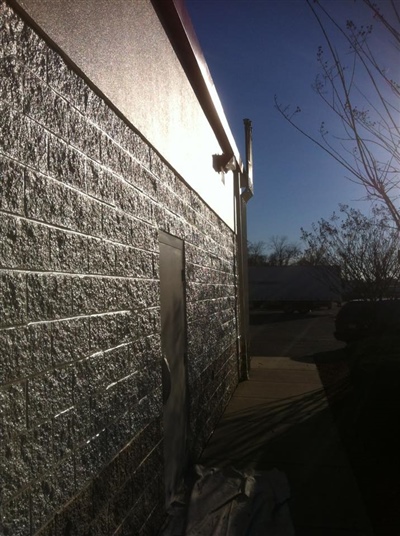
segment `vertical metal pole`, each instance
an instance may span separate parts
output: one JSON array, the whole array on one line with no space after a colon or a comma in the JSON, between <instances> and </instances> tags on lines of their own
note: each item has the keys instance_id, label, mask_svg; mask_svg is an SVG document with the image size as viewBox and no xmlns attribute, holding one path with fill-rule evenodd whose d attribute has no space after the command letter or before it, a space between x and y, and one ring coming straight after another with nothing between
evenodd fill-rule
<instances>
[{"instance_id":1,"label":"vertical metal pole","mask_svg":"<svg viewBox=\"0 0 400 536\"><path fill-rule=\"evenodd\" d=\"M240 186L241 182L241 176L240 172L236 171L234 173L236 228L237 269L238 287L238 321L239 333L238 342L239 364L238 362L239 382L248 379L249 375L248 336L248 320L247 291L247 248L246 225L246 202L242 199Z\"/></svg>"},{"instance_id":2,"label":"vertical metal pole","mask_svg":"<svg viewBox=\"0 0 400 536\"><path fill-rule=\"evenodd\" d=\"M239 370L239 380L245 380L249 378L250 365L249 344L249 330L248 277L247 240L247 201L253 196L253 179L252 164L253 160L252 151L252 128L250 119L244 119L245 131L246 155L246 164L244 174L235 170L234 177L235 184L236 216L237 256L238 276L239 332L240 330L239 343L239 353L240 357Z\"/></svg>"},{"instance_id":3,"label":"vertical metal pole","mask_svg":"<svg viewBox=\"0 0 400 536\"><path fill-rule=\"evenodd\" d=\"M246 379L249 379L250 365L249 342L249 302L248 298L249 294L248 287L248 267L247 244L247 202L241 197L241 214L242 226L241 233L242 253L241 257L242 263L242 303L243 325L243 343L242 348L244 364L243 365L243 373Z\"/></svg>"}]
</instances>

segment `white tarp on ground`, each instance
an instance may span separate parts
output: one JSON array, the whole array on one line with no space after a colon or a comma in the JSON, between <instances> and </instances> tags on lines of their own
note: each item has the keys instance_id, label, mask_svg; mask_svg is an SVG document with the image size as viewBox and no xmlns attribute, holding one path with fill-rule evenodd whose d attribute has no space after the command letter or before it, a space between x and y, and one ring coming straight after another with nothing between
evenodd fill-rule
<instances>
[{"instance_id":1,"label":"white tarp on ground","mask_svg":"<svg viewBox=\"0 0 400 536\"><path fill-rule=\"evenodd\" d=\"M196 478L190 493L190 499L174 502L169 509L167 522L161 532L161 536L293 536L294 531L289 512L287 502L290 497L289 485L285 474L275 469L265 472L251 470L245 471L239 471L233 468L220 469L195 466Z\"/></svg>"}]
</instances>

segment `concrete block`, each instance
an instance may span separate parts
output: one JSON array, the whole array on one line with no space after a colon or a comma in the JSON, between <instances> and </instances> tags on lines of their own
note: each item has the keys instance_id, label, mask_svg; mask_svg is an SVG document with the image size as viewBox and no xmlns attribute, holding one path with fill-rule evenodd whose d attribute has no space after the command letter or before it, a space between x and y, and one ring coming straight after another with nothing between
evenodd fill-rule
<instances>
[{"instance_id":1,"label":"concrete block","mask_svg":"<svg viewBox=\"0 0 400 536\"><path fill-rule=\"evenodd\" d=\"M87 358L79 361L73 365L74 375L74 384L73 391L75 404L82 404L88 397L93 395L98 389L105 389L107 385L107 379L105 375L106 365L106 361L103 352L98 352L91 355Z\"/></svg>"},{"instance_id":2,"label":"concrete block","mask_svg":"<svg viewBox=\"0 0 400 536\"><path fill-rule=\"evenodd\" d=\"M25 535L30 534L30 500L31 490L29 489L23 492L9 502L2 504L1 510L2 528L4 534L13 535Z\"/></svg>"},{"instance_id":3,"label":"concrete block","mask_svg":"<svg viewBox=\"0 0 400 536\"><path fill-rule=\"evenodd\" d=\"M28 438L30 449L30 462L32 479L35 480L39 479L43 474L48 473L53 469L54 454L53 453L53 443L52 439L53 435L53 426L51 421L42 424L36 427L28 433Z\"/></svg>"},{"instance_id":4,"label":"concrete block","mask_svg":"<svg viewBox=\"0 0 400 536\"><path fill-rule=\"evenodd\" d=\"M92 434L95 435L100 431L107 427L113 417L113 411L110 404L109 390L103 389L93 393L90 398L90 417L92 430Z\"/></svg>"},{"instance_id":5,"label":"concrete block","mask_svg":"<svg viewBox=\"0 0 400 536\"><path fill-rule=\"evenodd\" d=\"M2 139L2 152L6 155L18 160L21 160L20 155L21 152L20 147L23 124L23 121L20 113L14 111L10 105L0 101L0 139Z\"/></svg>"},{"instance_id":6,"label":"concrete block","mask_svg":"<svg viewBox=\"0 0 400 536\"><path fill-rule=\"evenodd\" d=\"M7 3L3 1L0 5L0 21L1 25L0 42L2 46L1 50L1 54L5 56L8 55L15 55L16 47L15 40L15 36L18 36L23 26L23 22L15 13Z\"/></svg>"},{"instance_id":7,"label":"concrete block","mask_svg":"<svg viewBox=\"0 0 400 536\"><path fill-rule=\"evenodd\" d=\"M127 183L119 180L115 185L115 203L118 208L127 213L141 220L152 223L153 219L152 206L148 198L143 195L136 189Z\"/></svg>"},{"instance_id":8,"label":"concrete block","mask_svg":"<svg viewBox=\"0 0 400 536\"><path fill-rule=\"evenodd\" d=\"M100 128L104 133L108 133L111 135L114 129L114 123L117 117L114 111L109 108L109 107L100 96L91 89L87 88L86 116L89 121Z\"/></svg>"},{"instance_id":9,"label":"concrete block","mask_svg":"<svg viewBox=\"0 0 400 536\"><path fill-rule=\"evenodd\" d=\"M59 224L60 220L59 212L66 197L65 192L58 185L39 174L26 170L26 177L25 197L26 209L26 213L28 217L43 221L47 223Z\"/></svg>"},{"instance_id":10,"label":"concrete block","mask_svg":"<svg viewBox=\"0 0 400 536\"><path fill-rule=\"evenodd\" d=\"M132 308L142 309L150 307L155 307L159 306L159 281L155 280L132 280L132 281L126 291L130 293L130 297L132 300Z\"/></svg>"},{"instance_id":11,"label":"concrete block","mask_svg":"<svg viewBox=\"0 0 400 536\"><path fill-rule=\"evenodd\" d=\"M74 370L72 366L68 365L61 368L54 369L53 374L55 381L56 390L53 399L54 399L53 408L56 415L72 407L73 403Z\"/></svg>"},{"instance_id":12,"label":"concrete block","mask_svg":"<svg viewBox=\"0 0 400 536\"><path fill-rule=\"evenodd\" d=\"M136 313L129 311L123 311L125 312L118 313L115 317L115 326L116 340L120 344L131 342L141 335L141 333L139 330L138 319Z\"/></svg>"},{"instance_id":13,"label":"concrete block","mask_svg":"<svg viewBox=\"0 0 400 536\"><path fill-rule=\"evenodd\" d=\"M83 192L86 192L85 177L85 157L69 145L52 135L49 139L49 163L48 165L49 175L56 179L73 186Z\"/></svg>"},{"instance_id":14,"label":"concrete block","mask_svg":"<svg viewBox=\"0 0 400 536\"><path fill-rule=\"evenodd\" d=\"M37 536L54 536L55 532L55 518L52 518L43 526L37 534Z\"/></svg>"},{"instance_id":15,"label":"concrete block","mask_svg":"<svg viewBox=\"0 0 400 536\"><path fill-rule=\"evenodd\" d=\"M54 404L53 406L54 397L57 387L56 379L50 371L41 376L30 379L28 383L28 416L29 426L32 428L52 417L54 413Z\"/></svg>"},{"instance_id":16,"label":"concrete block","mask_svg":"<svg viewBox=\"0 0 400 536\"><path fill-rule=\"evenodd\" d=\"M73 288L73 316L104 312L106 311L104 286L106 279L95 277L74 277L72 282Z\"/></svg>"},{"instance_id":17,"label":"concrete block","mask_svg":"<svg viewBox=\"0 0 400 536\"><path fill-rule=\"evenodd\" d=\"M114 202L114 185L116 178L112 173L106 170L90 159L86 159L86 183L87 193L92 196L112 205Z\"/></svg>"},{"instance_id":18,"label":"concrete block","mask_svg":"<svg viewBox=\"0 0 400 536\"><path fill-rule=\"evenodd\" d=\"M144 492L140 497L140 493L136 492L134 496L139 496L139 498L131 512L127 517L124 523L124 527L126 526L127 532L131 531L132 534L140 534L142 528L143 528L147 518L146 498ZM139 488L140 484L140 480L138 478L138 471L133 477L135 489Z\"/></svg>"},{"instance_id":19,"label":"concrete block","mask_svg":"<svg viewBox=\"0 0 400 536\"><path fill-rule=\"evenodd\" d=\"M113 125L111 137L119 144L142 165L150 169L150 151L149 147L143 139L130 128L123 120L116 116L113 118Z\"/></svg>"},{"instance_id":20,"label":"concrete block","mask_svg":"<svg viewBox=\"0 0 400 536\"><path fill-rule=\"evenodd\" d=\"M102 350L113 347L117 343L115 339L116 332L115 313L108 313L110 314L98 315L90 317L90 345L91 351Z\"/></svg>"},{"instance_id":21,"label":"concrete block","mask_svg":"<svg viewBox=\"0 0 400 536\"><path fill-rule=\"evenodd\" d=\"M21 372L25 372L25 375L30 373L35 375L39 372L48 371L52 365L52 351L51 328L51 324L43 323L29 325L26 329L29 342L29 360L24 363L21 363Z\"/></svg>"},{"instance_id":22,"label":"concrete block","mask_svg":"<svg viewBox=\"0 0 400 536\"><path fill-rule=\"evenodd\" d=\"M149 169L150 167L150 149L147 143L137 134L132 132L129 141L126 145L127 150L140 162L142 166L144 166Z\"/></svg>"},{"instance_id":23,"label":"concrete block","mask_svg":"<svg viewBox=\"0 0 400 536\"><path fill-rule=\"evenodd\" d=\"M146 194L150 197L155 200L162 200L161 192L160 183L157 178L144 167L141 167L136 169L133 177L127 176L126 180Z\"/></svg>"},{"instance_id":24,"label":"concrete block","mask_svg":"<svg viewBox=\"0 0 400 536\"><path fill-rule=\"evenodd\" d=\"M115 155L116 151L118 147L114 142L110 136L108 130L107 134L104 133L100 135L101 164L110 171L116 174L119 174L119 167L118 160ZM110 122L113 123L113 117Z\"/></svg>"},{"instance_id":25,"label":"concrete block","mask_svg":"<svg viewBox=\"0 0 400 536\"><path fill-rule=\"evenodd\" d=\"M110 502L108 514L109 520L109 525L110 529L114 531L123 521L126 517L135 502L135 498L133 492L132 486L130 481L127 481L118 491L114 496L110 498Z\"/></svg>"},{"instance_id":26,"label":"concrete block","mask_svg":"<svg viewBox=\"0 0 400 536\"><path fill-rule=\"evenodd\" d=\"M6 268L20 269L43 270L49 269L50 265L49 258L49 229L43 226L5 214L0 214L0 234L3 238L0 244L0 264Z\"/></svg>"},{"instance_id":27,"label":"concrete block","mask_svg":"<svg viewBox=\"0 0 400 536\"><path fill-rule=\"evenodd\" d=\"M129 354L126 345L108 350L104 353L104 361L106 372L104 380L107 389L111 389L115 383L120 381L128 375L134 372L134 368L129 361ZM117 411L116 416L120 415Z\"/></svg>"},{"instance_id":28,"label":"concrete block","mask_svg":"<svg viewBox=\"0 0 400 536\"><path fill-rule=\"evenodd\" d=\"M43 78L46 72L46 44L37 35L32 29L28 27L10 7L5 5L2 15L1 41L3 56L10 56L16 58L30 70Z\"/></svg>"},{"instance_id":29,"label":"concrete block","mask_svg":"<svg viewBox=\"0 0 400 536\"><path fill-rule=\"evenodd\" d=\"M140 334L138 327L138 322L137 315L130 311L126 311L115 314L115 341L119 344L127 343L137 338Z\"/></svg>"},{"instance_id":30,"label":"concrete block","mask_svg":"<svg viewBox=\"0 0 400 536\"><path fill-rule=\"evenodd\" d=\"M121 415L126 411L130 413L134 405L138 403L138 381L139 375L132 363L132 361L129 361L129 366L126 370L125 376L120 378L114 385L107 387L110 397L110 402L113 408L113 412L116 416ZM127 349L126 357L129 357L129 353ZM130 374L126 373L130 372Z\"/></svg>"},{"instance_id":31,"label":"concrete block","mask_svg":"<svg viewBox=\"0 0 400 536\"><path fill-rule=\"evenodd\" d=\"M2 480L2 485L0 493L1 503L4 504L20 493L22 489L28 485L31 479L31 444L26 433L17 433L7 434L4 440L4 445L1 452L2 458L1 474Z\"/></svg>"},{"instance_id":32,"label":"concrete block","mask_svg":"<svg viewBox=\"0 0 400 536\"><path fill-rule=\"evenodd\" d=\"M51 323L52 357L54 365L58 365L69 362L76 361L85 357L89 354L89 318L78 318L74 319L64 320Z\"/></svg>"},{"instance_id":33,"label":"concrete block","mask_svg":"<svg viewBox=\"0 0 400 536\"><path fill-rule=\"evenodd\" d=\"M53 422L53 442L52 446L55 463L71 453L74 447L75 439L74 428L75 412L73 408L72 408L54 417Z\"/></svg>"},{"instance_id":34,"label":"concrete block","mask_svg":"<svg viewBox=\"0 0 400 536\"><path fill-rule=\"evenodd\" d=\"M76 472L76 481L78 489L83 487L89 480L93 479L96 474L105 466L107 460L104 453L107 452L107 439L106 432L102 431L85 444L78 450L75 452Z\"/></svg>"},{"instance_id":35,"label":"concrete block","mask_svg":"<svg viewBox=\"0 0 400 536\"><path fill-rule=\"evenodd\" d=\"M62 98L40 79L32 73L27 73L24 78L24 113L45 127L56 135L64 139L68 139L69 117L69 111L66 101Z\"/></svg>"},{"instance_id":36,"label":"concrete block","mask_svg":"<svg viewBox=\"0 0 400 536\"><path fill-rule=\"evenodd\" d=\"M89 197L79 196L78 205L82 210L76 212L76 227L83 233L96 237L102 237L103 235L102 228L103 230L102 213L102 204L96 200Z\"/></svg>"},{"instance_id":37,"label":"concrete block","mask_svg":"<svg viewBox=\"0 0 400 536\"><path fill-rule=\"evenodd\" d=\"M72 296L72 278L68 276L58 275L53 276L52 291L52 299L53 303L52 308L52 315L54 319L72 316L73 307Z\"/></svg>"},{"instance_id":38,"label":"concrete block","mask_svg":"<svg viewBox=\"0 0 400 536\"><path fill-rule=\"evenodd\" d=\"M89 398L85 398L85 393L82 394L79 390L79 384L82 380L75 375L84 370L75 366L74 400L75 405L73 412L73 429L74 445L77 446L85 442L93 436L91 419Z\"/></svg>"},{"instance_id":39,"label":"concrete block","mask_svg":"<svg viewBox=\"0 0 400 536\"><path fill-rule=\"evenodd\" d=\"M134 436L141 431L152 421L162 416L162 399L161 388L160 390L154 391L139 401L139 402L135 407L131 416L132 422L132 430Z\"/></svg>"},{"instance_id":40,"label":"concrete block","mask_svg":"<svg viewBox=\"0 0 400 536\"><path fill-rule=\"evenodd\" d=\"M0 391L1 406L3 410L2 420L3 420L4 431L9 433L25 431L27 422L26 401L26 386L24 381L19 383L16 383L3 387Z\"/></svg>"},{"instance_id":41,"label":"concrete block","mask_svg":"<svg viewBox=\"0 0 400 536\"><path fill-rule=\"evenodd\" d=\"M83 113L86 109L86 105L89 89L83 79L67 66L58 53L48 48L47 53L48 70L47 68L47 81L49 85L75 107Z\"/></svg>"},{"instance_id":42,"label":"concrete block","mask_svg":"<svg viewBox=\"0 0 400 536\"><path fill-rule=\"evenodd\" d=\"M124 276L149 279L154 277L153 268L153 258L152 254L138 249L122 246L115 247L116 259L116 271L117 275Z\"/></svg>"},{"instance_id":43,"label":"concrete block","mask_svg":"<svg viewBox=\"0 0 400 536\"><path fill-rule=\"evenodd\" d=\"M154 252L158 252L158 230L153 226L135 218L129 218L127 221L128 226L127 231L127 244L135 247Z\"/></svg>"},{"instance_id":44,"label":"concrete block","mask_svg":"<svg viewBox=\"0 0 400 536\"><path fill-rule=\"evenodd\" d=\"M147 426L139 437L142 444L143 451L150 454L153 450L156 458L163 457L160 447L163 440L163 418L161 417L155 419ZM150 479L153 475L150 475L146 467L146 472ZM159 460L159 462L163 460Z\"/></svg>"},{"instance_id":45,"label":"concrete block","mask_svg":"<svg viewBox=\"0 0 400 536\"><path fill-rule=\"evenodd\" d=\"M56 505L55 499L57 492L56 483L54 478L52 475L48 475L35 483L32 487L31 519L32 527L35 534L55 513Z\"/></svg>"},{"instance_id":46,"label":"concrete block","mask_svg":"<svg viewBox=\"0 0 400 536\"><path fill-rule=\"evenodd\" d=\"M123 150L118 150L116 157L117 157L118 174L126 181L137 187L141 186L140 185L141 173L141 167L139 163L127 152Z\"/></svg>"},{"instance_id":47,"label":"concrete block","mask_svg":"<svg viewBox=\"0 0 400 536\"><path fill-rule=\"evenodd\" d=\"M12 57L0 57L0 100L3 100L12 105L13 108L22 112L23 94L23 88L22 84L24 71L23 66Z\"/></svg>"},{"instance_id":48,"label":"concrete block","mask_svg":"<svg viewBox=\"0 0 400 536\"><path fill-rule=\"evenodd\" d=\"M49 419L52 415L56 415L73 406L73 371L71 367L66 367L48 372L39 377L34 377L28 381L28 419L30 427L34 426Z\"/></svg>"},{"instance_id":49,"label":"concrete block","mask_svg":"<svg viewBox=\"0 0 400 536\"><path fill-rule=\"evenodd\" d=\"M93 517L96 518L96 526L99 519L102 519L101 513L104 508L107 513L107 505L110 499L127 479L121 470L119 461L120 455L117 455L96 477L93 482ZM97 532L97 526L94 534L100 536L101 532Z\"/></svg>"},{"instance_id":50,"label":"concrete block","mask_svg":"<svg viewBox=\"0 0 400 536\"><path fill-rule=\"evenodd\" d=\"M0 155L0 209L6 210L18 214L24 214L24 168L18 164Z\"/></svg>"},{"instance_id":51,"label":"concrete block","mask_svg":"<svg viewBox=\"0 0 400 536\"><path fill-rule=\"evenodd\" d=\"M62 459L62 460L54 469L54 478L56 493L54 500L56 510L59 511L62 506L68 503L68 502L75 493L76 489L75 484L75 475L74 458L73 454L70 454Z\"/></svg>"},{"instance_id":52,"label":"concrete block","mask_svg":"<svg viewBox=\"0 0 400 536\"><path fill-rule=\"evenodd\" d=\"M137 329L139 336L146 336L154 334L158 336L161 332L161 311L159 307L154 308L136 312L137 322Z\"/></svg>"},{"instance_id":53,"label":"concrete block","mask_svg":"<svg viewBox=\"0 0 400 536\"><path fill-rule=\"evenodd\" d=\"M100 138L101 132L97 127L90 123L86 122L85 131L85 154L90 158L98 162L102 161L101 160L101 153Z\"/></svg>"},{"instance_id":54,"label":"concrete block","mask_svg":"<svg viewBox=\"0 0 400 536\"><path fill-rule=\"evenodd\" d=\"M87 121L86 117L76 110L71 109L69 117L69 140L72 146L73 146L91 158L98 161L100 160L100 131L93 125Z\"/></svg>"},{"instance_id":55,"label":"concrete block","mask_svg":"<svg viewBox=\"0 0 400 536\"><path fill-rule=\"evenodd\" d=\"M72 311L73 296L72 295L72 277L60 275L36 274L27 274L27 313L28 317L31 321L53 319L73 316Z\"/></svg>"},{"instance_id":56,"label":"concrete block","mask_svg":"<svg viewBox=\"0 0 400 536\"><path fill-rule=\"evenodd\" d=\"M107 239L112 240L119 243L126 244L128 243L128 235L130 228L130 218L120 210L114 208L103 204L102 207L102 236Z\"/></svg>"},{"instance_id":57,"label":"concrete block","mask_svg":"<svg viewBox=\"0 0 400 536\"><path fill-rule=\"evenodd\" d=\"M23 323L26 321L27 309L26 290L25 275L17 272L0 271L0 294L2 297L2 305L0 309L0 326L5 327Z\"/></svg>"},{"instance_id":58,"label":"concrete block","mask_svg":"<svg viewBox=\"0 0 400 536\"><path fill-rule=\"evenodd\" d=\"M65 536L68 532L72 535L82 536L88 532L90 526L92 509L92 487L89 485L83 490L79 488L79 493L66 505L58 513L56 519L55 536Z\"/></svg>"},{"instance_id":59,"label":"concrete block","mask_svg":"<svg viewBox=\"0 0 400 536\"><path fill-rule=\"evenodd\" d=\"M51 224L79 231L87 223L81 221L82 217L82 208L79 213L75 209L81 201L79 193L57 182L40 175L27 170L26 173L26 188L25 192L26 210L28 217L42 221Z\"/></svg>"},{"instance_id":60,"label":"concrete block","mask_svg":"<svg viewBox=\"0 0 400 536\"><path fill-rule=\"evenodd\" d=\"M94 274L114 275L116 273L115 266L115 247L113 243L99 239L90 239L89 242L88 254L89 262L89 273Z\"/></svg>"},{"instance_id":61,"label":"concrete block","mask_svg":"<svg viewBox=\"0 0 400 536\"><path fill-rule=\"evenodd\" d=\"M164 162L160 156L152 148L150 151L150 168L151 172L163 182L171 186L175 185L175 179L172 178L170 169Z\"/></svg>"},{"instance_id":62,"label":"concrete block","mask_svg":"<svg viewBox=\"0 0 400 536\"><path fill-rule=\"evenodd\" d=\"M34 121L26 117L24 117L20 130L20 134L18 152L18 160L42 173L47 173L47 162L48 158L47 153L48 134L45 129Z\"/></svg>"},{"instance_id":63,"label":"concrete block","mask_svg":"<svg viewBox=\"0 0 400 536\"><path fill-rule=\"evenodd\" d=\"M155 427L151 427L151 423L149 426L154 436L148 447L148 451L150 454L147 458L144 463L145 471L145 476L146 482L150 483L151 482L158 477L159 478L164 472L164 459L163 446L162 439L155 441L159 434L159 424L157 420L157 424ZM153 496L153 500L151 501L154 505L157 501L154 501L156 495L157 497L157 485L151 492ZM148 438L150 439L151 435L149 433Z\"/></svg>"},{"instance_id":64,"label":"concrete block","mask_svg":"<svg viewBox=\"0 0 400 536\"><path fill-rule=\"evenodd\" d=\"M24 365L29 362L29 347L27 333L26 329L22 327L20 328L13 328L2 330L0 332L0 353L3 357L0 361L0 386L23 378Z\"/></svg>"},{"instance_id":65,"label":"concrete block","mask_svg":"<svg viewBox=\"0 0 400 536\"><path fill-rule=\"evenodd\" d=\"M115 142L115 138L112 132L108 131L108 135L102 134L100 139L101 155L101 163L111 171L120 177L128 181L135 182L135 178L140 172L140 164L125 150L121 146ZM115 118L113 118L112 123L112 127L115 131Z\"/></svg>"},{"instance_id":66,"label":"concrete block","mask_svg":"<svg viewBox=\"0 0 400 536\"><path fill-rule=\"evenodd\" d=\"M129 125L120 117L116 114L110 109L112 116L112 120L108 124L108 130L106 130L111 139L125 149L127 149L126 145L129 143L133 131Z\"/></svg>"},{"instance_id":67,"label":"concrete block","mask_svg":"<svg viewBox=\"0 0 400 536\"><path fill-rule=\"evenodd\" d=\"M126 310L130 308L130 303L129 296L125 293L125 289L129 280L127 280L124 278L104 278L103 282L104 294L104 302L103 311L107 311L109 312L119 310Z\"/></svg>"},{"instance_id":68,"label":"concrete block","mask_svg":"<svg viewBox=\"0 0 400 536\"><path fill-rule=\"evenodd\" d=\"M88 244L89 240L85 237L80 235L56 229L50 229L50 245L51 265L53 270L63 272L86 273L88 268Z\"/></svg>"},{"instance_id":69,"label":"concrete block","mask_svg":"<svg viewBox=\"0 0 400 536\"><path fill-rule=\"evenodd\" d=\"M18 44L19 48L18 55L22 62L26 67L28 69L44 80L46 76L47 62L47 55L46 57L47 46L45 42L28 26L24 24L24 25L18 40Z\"/></svg>"},{"instance_id":70,"label":"concrete block","mask_svg":"<svg viewBox=\"0 0 400 536\"><path fill-rule=\"evenodd\" d=\"M86 121L84 116L79 111L72 108L70 113L69 120L70 123L69 128L70 135L69 138L69 143L74 147L80 151L84 153L86 148L87 142Z\"/></svg>"}]
</instances>

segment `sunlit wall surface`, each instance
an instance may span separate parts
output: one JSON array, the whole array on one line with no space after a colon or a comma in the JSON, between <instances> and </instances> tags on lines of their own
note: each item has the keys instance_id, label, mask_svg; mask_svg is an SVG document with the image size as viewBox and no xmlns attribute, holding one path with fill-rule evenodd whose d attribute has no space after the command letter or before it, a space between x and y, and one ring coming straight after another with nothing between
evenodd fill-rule
<instances>
[{"instance_id":1,"label":"sunlit wall surface","mask_svg":"<svg viewBox=\"0 0 400 536\"><path fill-rule=\"evenodd\" d=\"M192 115L183 118L178 107L168 111L168 92L183 102L190 89L177 67L164 75L178 76L177 87L170 81L157 87L149 65L165 50L152 44L146 18L153 22L156 44L163 32L147 2L108 2L121 10L108 13L100 3L78 16L71 11L77 2L57 2L58 16L50 2L43 14L37 3L24 2L36 24L12 2L0 2L0 393L1 420L0 533L5 535L156 534L165 514L164 466L169 462L162 449L164 445L159 232L169 233L184 243L184 272L185 286L187 386L189 394L187 452L193 459L200 453L220 417L238 381L238 319L236 238L232 229L183 181L169 162L158 155L166 150L182 158L180 145L169 144L168 123L162 114L174 111L179 140L191 139L189 170L208 169L212 149L219 148L196 103ZM133 20L131 38L145 57L130 59L143 66L144 72L129 71L132 85L132 126L128 125L122 115L69 60L60 41L58 51L40 29L40 17L49 17L48 29L71 16L64 38L65 46L78 39L77 31L90 16L107 36L108 20L123 28L133 5L141 25ZM104 63L98 58L98 85L108 79L117 96L129 100L125 91L121 91L113 61L131 62L112 51L112 39L106 47L95 31L78 52L90 67L101 48ZM196 151L198 139L203 139L190 124L190 118L204 126L203 153ZM137 122L154 137L157 148L142 137ZM218 175L209 170L208 180L223 187ZM114 38L127 45L118 31Z\"/></svg>"},{"instance_id":2,"label":"sunlit wall surface","mask_svg":"<svg viewBox=\"0 0 400 536\"><path fill-rule=\"evenodd\" d=\"M20 0L20 4L28 13L89 79L148 140L188 183L230 227L234 227L232 173L227 176L224 184L212 167L212 155L221 153L221 148L209 124L153 7L150 0L76 0L67 3L63 0Z\"/></svg>"}]
</instances>

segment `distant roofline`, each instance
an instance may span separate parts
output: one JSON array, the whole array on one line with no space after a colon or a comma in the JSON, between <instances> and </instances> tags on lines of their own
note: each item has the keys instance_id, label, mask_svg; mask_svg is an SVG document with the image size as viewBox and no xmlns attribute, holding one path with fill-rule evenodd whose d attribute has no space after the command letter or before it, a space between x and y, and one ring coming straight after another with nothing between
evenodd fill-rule
<instances>
[{"instance_id":1,"label":"distant roofline","mask_svg":"<svg viewBox=\"0 0 400 536\"><path fill-rule=\"evenodd\" d=\"M240 171L243 172L243 163L209 70L185 4L184 0L151 0L163 26L193 88L207 118L225 154L230 156L234 156Z\"/></svg>"}]
</instances>

